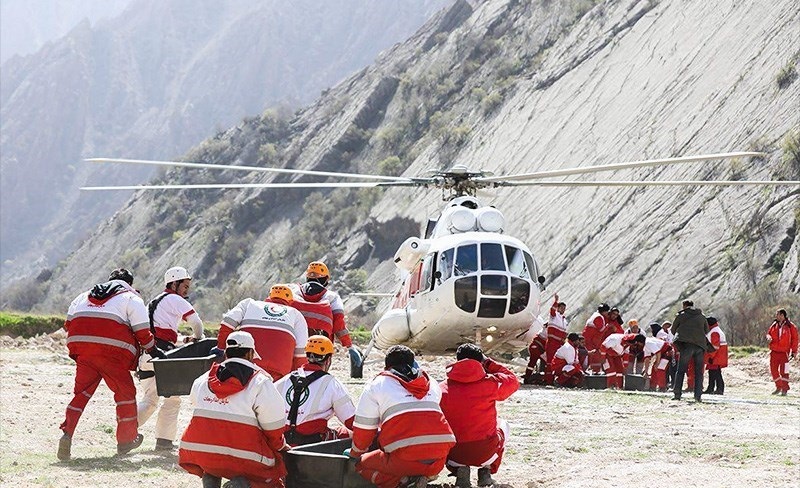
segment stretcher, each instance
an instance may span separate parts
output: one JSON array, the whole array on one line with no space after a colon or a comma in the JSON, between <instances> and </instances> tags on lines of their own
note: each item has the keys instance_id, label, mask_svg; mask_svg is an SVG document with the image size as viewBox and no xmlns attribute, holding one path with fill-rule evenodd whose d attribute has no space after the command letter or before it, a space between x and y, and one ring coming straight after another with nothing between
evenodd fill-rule
<instances>
[{"instance_id":1,"label":"stretcher","mask_svg":"<svg viewBox=\"0 0 800 488\"><path fill-rule=\"evenodd\" d=\"M286 453L284 457L287 470L286 488L376 488L373 484L361 477L355 470L355 461L342 454L344 450L351 447L351 439L342 439L295 447Z\"/></svg>"},{"instance_id":2,"label":"stretcher","mask_svg":"<svg viewBox=\"0 0 800 488\"><path fill-rule=\"evenodd\" d=\"M184 345L166 352L167 359L151 359L155 374L157 394L166 397L173 396L188 395L196 378L208 371L216 358L216 356L210 353L211 349L216 346L217 338L209 338Z\"/></svg>"}]
</instances>

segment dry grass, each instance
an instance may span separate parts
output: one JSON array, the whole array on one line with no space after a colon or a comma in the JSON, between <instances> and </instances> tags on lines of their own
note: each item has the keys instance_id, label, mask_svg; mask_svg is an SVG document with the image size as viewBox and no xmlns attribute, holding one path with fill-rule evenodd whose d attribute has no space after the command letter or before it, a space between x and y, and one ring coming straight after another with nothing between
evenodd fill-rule
<instances>
[{"instance_id":1,"label":"dry grass","mask_svg":"<svg viewBox=\"0 0 800 488\"><path fill-rule=\"evenodd\" d=\"M634 394L606 391L573 391L526 387L501 406L499 413L513 424L502 469L495 477L501 487L553 486L597 487L614 486L642 486L648 480L666 480L674 486L795 486L800 472L800 407L797 388L786 398L771 397L767 355L761 351L738 360L725 371L727 390L725 397L708 397L708 403L672 402L667 394ZM4 486L74 487L109 486L198 487L199 480L177 468L175 455L154 453L153 419L141 429L146 437L143 447L123 459L113 456L115 444L113 429L114 410L110 391L101 385L79 424L73 445L73 460L62 464L54 458L59 429L72 384L74 367L70 359L49 349L2 349L0 363L2 429L0 433L0 484ZM441 379L447 358L423 358L422 363L433 376ZM346 353L339 351L335 374L340 378L346 377ZM361 391L365 380L347 380L348 387L355 396ZM184 403L179 420L181 430L188 421L189 407ZM452 478L441 475L437 485L445 487ZM375 365L367 367L366 377L377 372Z\"/></svg>"}]
</instances>

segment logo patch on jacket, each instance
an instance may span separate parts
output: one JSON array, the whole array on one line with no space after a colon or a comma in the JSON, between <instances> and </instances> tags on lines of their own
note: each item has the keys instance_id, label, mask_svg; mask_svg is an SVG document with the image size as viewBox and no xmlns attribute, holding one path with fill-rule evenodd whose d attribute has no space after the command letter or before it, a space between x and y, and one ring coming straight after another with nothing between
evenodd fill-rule
<instances>
[{"instance_id":1,"label":"logo patch on jacket","mask_svg":"<svg viewBox=\"0 0 800 488\"><path fill-rule=\"evenodd\" d=\"M288 312L288 308L282 305L269 303L263 307L266 314L270 317L279 317L284 315Z\"/></svg>"}]
</instances>

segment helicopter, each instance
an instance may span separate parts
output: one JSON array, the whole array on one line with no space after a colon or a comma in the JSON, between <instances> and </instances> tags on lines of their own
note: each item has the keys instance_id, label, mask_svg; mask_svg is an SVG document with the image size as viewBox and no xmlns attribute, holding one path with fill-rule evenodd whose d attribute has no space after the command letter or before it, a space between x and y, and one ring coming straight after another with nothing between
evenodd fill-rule
<instances>
[{"instance_id":1,"label":"helicopter","mask_svg":"<svg viewBox=\"0 0 800 488\"><path fill-rule=\"evenodd\" d=\"M429 219L421 236L407 238L394 254L394 263L404 277L397 293L362 293L353 295L391 297L393 302L372 328L370 341L363 354L361 363L351 362L351 377L361 377L364 362L374 348L384 350L396 344L404 344L421 353L440 354L453 351L464 342L478 343L488 355L523 350L544 325L539 318L546 280L531 250L520 240L504 233L505 219L500 210L480 203L476 196L481 190L521 186L557 187L748 186L800 186L800 181L754 180L685 181L549 180L553 178L619 170L738 158L764 158L766 154L758 152L728 152L597 165L497 176L489 171L472 171L464 165L455 165L446 170L432 171L421 177L394 176L190 162L103 158L90 158L89 162L181 167L185 168L277 173L342 178L361 181L327 182L193 184L173 184L82 187L83 191L278 188L325 188L418 187L440 189L445 205L438 218Z\"/></svg>"}]
</instances>

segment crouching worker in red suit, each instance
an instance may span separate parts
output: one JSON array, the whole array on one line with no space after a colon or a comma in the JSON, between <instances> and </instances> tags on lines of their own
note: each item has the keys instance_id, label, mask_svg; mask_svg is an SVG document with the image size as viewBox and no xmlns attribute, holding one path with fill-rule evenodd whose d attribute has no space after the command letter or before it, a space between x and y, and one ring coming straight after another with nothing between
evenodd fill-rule
<instances>
[{"instance_id":1,"label":"crouching worker in red suit","mask_svg":"<svg viewBox=\"0 0 800 488\"><path fill-rule=\"evenodd\" d=\"M555 380L557 384L563 387L576 387L580 385L583 380L583 371L580 362L577 347L579 343L580 337L577 333L570 333L567 338L567 342L557 350L551 363L551 369L555 375Z\"/></svg>"},{"instance_id":2,"label":"crouching worker in red suit","mask_svg":"<svg viewBox=\"0 0 800 488\"><path fill-rule=\"evenodd\" d=\"M286 470L280 452L290 449L282 436L286 420L283 400L268 374L253 363L253 359L260 359L256 351L254 338L247 332L235 330L226 337L225 360L195 380L189 398L193 406L193 416L180 442L179 463L185 470L202 478L203 488L220 488L222 478L230 479L224 488L282 488Z\"/></svg>"},{"instance_id":3,"label":"crouching worker in red suit","mask_svg":"<svg viewBox=\"0 0 800 488\"><path fill-rule=\"evenodd\" d=\"M69 355L76 363L74 395L67 407L65 419L60 427L63 433L58 446L57 456L59 460L70 460L72 438L83 411L102 380L114 394L117 423L116 437L118 454L124 454L141 445L143 437L138 431L136 400L136 391L131 372L136 366L140 349L147 351L152 357L165 358L164 353L156 347L150 328L148 312L141 297L132 286L133 276L128 270L121 268L112 272L107 282L95 285L90 291L83 293L74 299L69 308L65 325Z\"/></svg>"},{"instance_id":4,"label":"crouching worker in red suit","mask_svg":"<svg viewBox=\"0 0 800 488\"><path fill-rule=\"evenodd\" d=\"M440 408L441 392L439 384L430 381L428 375L416 366L413 353L407 346L397 345L389 348L385 360L385 370L366 385L356 408L353 435L353 447L344 453L358 460L356 470L362 477L381 488L410 487L426 487L428 477L436 477L444 466L448 453L455 442L455 438ZM369 450L377 435L378 449Z\"/></svg>"},{"instance_id":5,"label":"crouching worker in red suit","mask_svg":"<svg viewBox=\"0 0 800 488\"><path fill-rule=\"evenodd\" d=\"M441 408L456 438L456 445L451 449L447 459L447 469L456 475L456 487L470 487L470 466L478 467L478 486L491 486L494 482L490 475L497 472L501 463L505 441L509 434L508 422L497 419L496 402L505 400L518 390L519 382L513 372L489 358L485 358L479 345L465 343L458 347L456 355L457 362L447 367L447 380L441 383L442 395Z\"/></svg>"}]
</instances>

